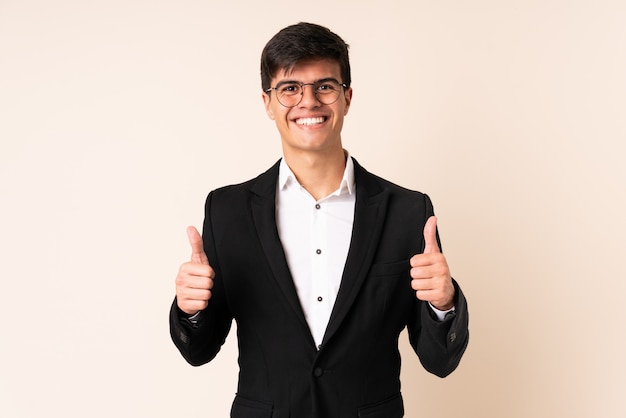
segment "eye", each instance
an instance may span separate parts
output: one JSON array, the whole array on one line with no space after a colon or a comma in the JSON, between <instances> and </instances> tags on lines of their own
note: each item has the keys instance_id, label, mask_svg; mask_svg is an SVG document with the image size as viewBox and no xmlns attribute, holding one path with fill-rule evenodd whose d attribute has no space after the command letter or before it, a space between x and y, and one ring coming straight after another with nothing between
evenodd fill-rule
<instances>
[{"instance_id":1,"label":"eye","mask_svg":"<svg viewBox=\"0 0 626 418\"><path fill-rule=\"evenodd\" d=\"M285 84L279 87L278 92L282 95L291 95L298 94L300 91L300 85L299 85L295 83L288 83L290 84Z\"/></svg>"},{"instance_id":2,"label":"eye","mask_svg":"<svg viewBox=\"0 0 626 418\"><path fill-rule=\"evenodd\" d=\"M340 86L339 84L334 81L328 80L330 81L326 81L320 82L317 86L316 90L318 94L335 94L339 92Z\"/></svg>"},{"instance_id":3,"label":"eye","mask_svg":"<svg viewBox=\"0 0 626 418\"><path fill-rule=\"evenodd\" d=\"M330 82L325 82L319 85L318 84L317 90L320 92L331 92L336 90L337 88L337 86Z\"/></svg>"}]
</instances>

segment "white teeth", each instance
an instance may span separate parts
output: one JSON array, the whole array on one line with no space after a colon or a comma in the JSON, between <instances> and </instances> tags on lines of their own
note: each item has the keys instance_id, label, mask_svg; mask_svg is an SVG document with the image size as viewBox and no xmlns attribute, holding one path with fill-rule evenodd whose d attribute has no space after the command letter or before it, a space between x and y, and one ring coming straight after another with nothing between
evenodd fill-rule
<instances>
[{"instance_id":1,"label":"white teeth","mask_svg":"<svg viewBox=\"0 0 626 418\"><path fill-rule=\"evenodd\" d=\"M300 125L311 125L323 123L324 119L324 117L317 117L315 118L301 118L296 120L296 123Z\"/></svg>"}]
</instances>

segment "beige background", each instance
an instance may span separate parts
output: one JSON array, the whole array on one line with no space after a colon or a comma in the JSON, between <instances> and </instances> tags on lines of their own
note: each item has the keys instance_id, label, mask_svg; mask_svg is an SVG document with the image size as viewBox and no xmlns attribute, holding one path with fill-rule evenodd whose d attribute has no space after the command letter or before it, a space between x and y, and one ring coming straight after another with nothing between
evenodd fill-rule
<instances>
[{"instance_id":1,"label":"beige background","mask_svg":"<svg viewBox=\"0 0 626 418\"><path fill-rule=\"evenodd\" d=\"M184 229L188 224L201 225L205 195L211 188L248 179L273 164L280 156L279 139L261 104L258 64L262 46L280 28L305 19L329 26L351 44L355 99L344 130L345 147L368 169L402 185L429 193L434 200L446 254L470 302L472 342L458 370L444 381L425 373L403 337L403 389L408 417L613 418L626 417L624 280L626 191L626 2L621 0L321 1L307 4L290 1L0 0L0 417L226 417L236 388L236 347L233 333L215 362L197 369L186 364L169 340L167 318L176 270L189 254Z\"/></svg>"}]
</instances>

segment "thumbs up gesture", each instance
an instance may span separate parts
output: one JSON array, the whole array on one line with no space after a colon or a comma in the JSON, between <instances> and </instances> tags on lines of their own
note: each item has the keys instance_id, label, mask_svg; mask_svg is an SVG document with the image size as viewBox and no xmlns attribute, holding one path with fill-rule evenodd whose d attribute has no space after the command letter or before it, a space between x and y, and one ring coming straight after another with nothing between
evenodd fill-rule
<instances>
[{"instance_id":1,"label":"thumbs up gesture","mask_svg":"<svg viewBox=\"0 0 626 418\"><path fill-rule=\"evenodd\" d=\"M440 251L436 238L437 220L435 216L431 216L427 221L424 227L424 239L425 245L423 253L414 255L410 260L411 269L410 274L412 278L411 286L415 290L417 299L430 302L434 307L440 310L446 310L451 309L454 305L453 299L455 290L452 281L447 262L444 256Z\"/></svg>"},{"instance_id":2,"label":"thumbs up gesture","mask_svg":"<svg viewBox=\"0 0 626 418\"><path fill-rule=\"evenodd\" d=\"M178 307L184 312L189 315L193 315L207 307L211 294L215 273L209 264L208 259L204 251L203 242L201 236L195 227L191 226L187 228L187 233L192 252L190 261L182 264L179 269L176 279L176 294Z\"/></svg>"}]
</instances>

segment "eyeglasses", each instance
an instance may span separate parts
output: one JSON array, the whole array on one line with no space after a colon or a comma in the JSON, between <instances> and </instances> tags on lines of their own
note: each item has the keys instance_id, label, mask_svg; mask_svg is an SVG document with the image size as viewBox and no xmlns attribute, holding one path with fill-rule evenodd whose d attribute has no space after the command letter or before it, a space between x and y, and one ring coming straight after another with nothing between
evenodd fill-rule
<instances>
[{"instance_id":1,"label":"eyeglasses","mask_svg":"<svg viewBox=\"0 0 626 418\"><path fill-rule=\"evenodd\" d=\"M289 108L297 106L301 101L304 95L304 86L313 86L313 91L316 98L320 103L327 105L335 103L339 98L342 88L347 88L347 84L341 83L334 79L324 79L311 83L303 83L291 81L280 82L274 87L269 88L264 92L269 93L273 90L276 92L276 96L280 104Z\"/></svg>"}]
</instances>

